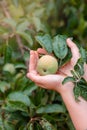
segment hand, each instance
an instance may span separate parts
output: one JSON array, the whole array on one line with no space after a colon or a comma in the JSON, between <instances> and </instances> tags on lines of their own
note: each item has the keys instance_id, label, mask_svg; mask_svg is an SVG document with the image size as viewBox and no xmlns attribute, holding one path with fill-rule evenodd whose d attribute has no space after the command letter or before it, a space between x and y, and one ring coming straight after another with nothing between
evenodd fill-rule
<instances>
[{"instance_id":1,"label":"hand","mask_svg":"<svg viewBox=\"0 0 87 130\"><path fill-rule=\"evenodd\" d=\"M69 82L64 85L62 85L62 83L63 79L67 76L70 76L71 74L70 72L73 68L77 61L80 56L79 51L76 45L69 39L67 39L67 44L70 48L72 53L72 57L69 63L68 63L64 66L58 71L58 74L51 75L41 76L37 73L36 68L39 55L38 57L38 55L42 53L46 54L46 51L42 49L38 49L37 51L31 51L30 54L29 72L27 73L27 77L31 79L33 81L39 86L43 88L54 90L60 93L60 94L64 92L72 91L73 85L71 82ZM70 87L67 87L68 86Z\"/></svg>"},{"instance_id":2,"label":"hand","mask_svg":"<svg viewBox=\"0 0 87 130\"><path fill-rule=\"evenodd\" d=\"M41 76L37 73L36 69L38 58L38 53L35 51L30 51L30 59L29 68L29 72L27 73L27 77L31 79L33 81L39 86L43 88L50 89L50 90L54 90L60 93L63 91L65 92L67 87L65 87L66 85L67 84L63 85L62 86L62 82L65 77L65 76L61 74L62 75L58 74L60 75L56 74L52 75ZM72 84L71 82L71 86L74 86ZM69 91L69 88L68 89Z\"/></svg>"}]
</instances>

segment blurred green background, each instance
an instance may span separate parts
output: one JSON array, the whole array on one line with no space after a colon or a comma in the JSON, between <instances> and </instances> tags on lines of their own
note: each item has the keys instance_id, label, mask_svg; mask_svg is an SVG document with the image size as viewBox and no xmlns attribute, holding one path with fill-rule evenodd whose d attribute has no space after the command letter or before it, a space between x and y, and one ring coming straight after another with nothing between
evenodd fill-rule
<instances>
[{"instance_id":1,"label":"blurred green background","mask_svg":"<svg viewBox=\"0 0 87 130\"><path fill-rule=\"evenodd\" d=\"M53 91L47 90L42 89L35 85L31 80L27 79L26 75L28 68L29 57L29 53L30 49L36 50L40 45L36 41L34 37L40 33L48 33L52 36L59 34L66 35L69 37L73 37L73 39L80 44L86 49L87 47L87 0L30 0L0 0L0 130L74 130L74 128L68 113L64 104L59 94Z\"/></svg>"}]
</instances>

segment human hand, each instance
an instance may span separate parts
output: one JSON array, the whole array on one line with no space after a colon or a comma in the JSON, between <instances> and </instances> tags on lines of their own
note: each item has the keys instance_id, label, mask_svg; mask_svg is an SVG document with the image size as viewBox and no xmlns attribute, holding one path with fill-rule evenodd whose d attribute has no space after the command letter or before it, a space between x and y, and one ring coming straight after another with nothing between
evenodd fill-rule
<instances>
[{"instance_id":1,"label":"human hand","mask_svg":"<svg viewBox=\"0 0 87 130\"><path fill-rule=\"evenodd\" d=\"M55 74L43 76L41 76L37 73L36 69L38 58L38 53L35 51L30 51L30 59L29 68L29 72L27 74L28 79L29 78L33 81L39 86L46 89L54 90L60 93L67 90L64 89L66 89L65 85L67 84L63 85L62 86L62 82L65 77L65 76L61 74L62 75L58 74ZM72 87L72 82L71 85Z\"/></svg>"},{"instance_id":2,"label":"human hand","mask_svg":"<svg viewBox=\"0 0 87 130\"><path fill-rule=\"evenodd\" d=\"M40 76L37 72L36 70L37 62L39 57L38 55L42 53L43 55L43 53L46 54L46 51L42 49L38 49L37 51L31 51L30 54L29 72L27 73L27 77L31 79L33 81L39 86L43 88L54 90L60 93L67 91L67 92L72 90L73 86L72 88L73 84L70 82L63 85L62 84L63 79L67 76L70 76L71 75L70 71L74 68L74 66L79 58L80 56L79 50L78 49L76 45L69 39L67 39L67 44L70 48L72 53L72 57L70 61L71 62L69 62L64 66L60 68L62 69L59 69L58 73L53 75ZM72 86L70 87L65 87L67 86Z\"/></svg>"}]
</instances>

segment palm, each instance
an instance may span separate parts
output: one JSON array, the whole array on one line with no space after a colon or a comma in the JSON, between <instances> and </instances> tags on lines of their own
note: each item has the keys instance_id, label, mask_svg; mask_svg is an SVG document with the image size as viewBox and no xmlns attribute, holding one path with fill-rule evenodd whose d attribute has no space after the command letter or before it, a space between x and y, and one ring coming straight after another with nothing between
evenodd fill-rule
<instances>
[{"instance_id":1,"label":"palm","mask_svg":"<svg viewBox=\"0 0 87 130\"><path fill-rule=\"evenodd\" d=\"M68 46L71 48L72 56L71 61L69 63L62 67L61 68L58 72L58 74L50 75L42 76L38 75L37 71L36 70L37 62L39 57L38 55L42 53L42 54L46 54L47 53L46 51L42 49L38 49L37 51L31 51L30 53L30 57L29 72L27 73L27 77L31 79L33 81L39 86L43 88L54 90L58 91L59 92L63 91L61 90L65 90L68 88L64 86L66 85L62 85L62 83L63 79L67 76L65 75L70 75L70 70L73 69L73 68L77 61L79 57L79 53L78 49L74 43L70 40L71 41L67 41Z\"/></svg>"}]
</instances>

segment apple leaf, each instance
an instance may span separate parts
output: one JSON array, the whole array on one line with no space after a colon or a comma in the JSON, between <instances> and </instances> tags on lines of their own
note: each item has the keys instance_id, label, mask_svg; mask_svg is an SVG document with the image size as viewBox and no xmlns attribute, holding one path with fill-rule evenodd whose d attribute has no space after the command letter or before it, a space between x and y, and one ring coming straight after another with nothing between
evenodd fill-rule
<instances>
[{"instance_id":1,"label":"apple leaf","mask_svg":"<svg viewBox=\"0 0 87 130\"><path fill-rule=\"evenodd\" d=\"M76 82L75 81L74 77L68 77L70 76L66 77L63 81L62 84L64 84L70 81L72 82Z\"/></svg>"},{"instance_id":2,"label":"apple leaf","mask_svg":"<svg viewBox=\"0 0 87 130\"><path fill-rule=\"evenodd\" d=\"M55 55L60 59L64 59L68 52L68 48L66 42L66 37L62 35L58 35L54 37L53 40L53 50Z\"/></svg>"},{"instance_id":3,"label":"apple leaf","mask_svg":"<svg viewBox=\"0 0 87 130\"><path fill-rule=\"evenodd\" d=\"M48 34L44 34L46 35L39 35L35 37L37 42L44 48L45 48L48 53L52 53L52 40L50 35Z\"/></svg>"},{"instance_id":4,"label":"apple leaf","mask_svg":"<svg viewBox=\"0 0 87 130\"><path fill-rule=\"evenodd\" d=\"M9 94L7 98L8 102L9 102L13 101L14 103L18 102L22 103L27 106L31 105L30 104L30 101L27 95L26 95L22 92L13 92Z\"/></svg>"},{"instance_id":5,"label":"apple leaf","mask_svg":"<svg viewBox=\"0 0 87 130\"><path fill-rule=\"evenodd\" d=\"M57 104L52 104L54 105L51 104L47 104L49 105L43 106L37 109L36 113L40 114L43 113L64 113L65 112L65 108L61 105Z\"/></svg>"},{"instance_id":6,"label":"apple leaf","mask_svg":"<svg viewBox=\"0 0 87 130\"><path fill-rule=\"evenodd\" d=\"M43 130L57 130L51 123L44 118L40 121L41 127L42 125Z\"/></svg>"}]
</instances>

